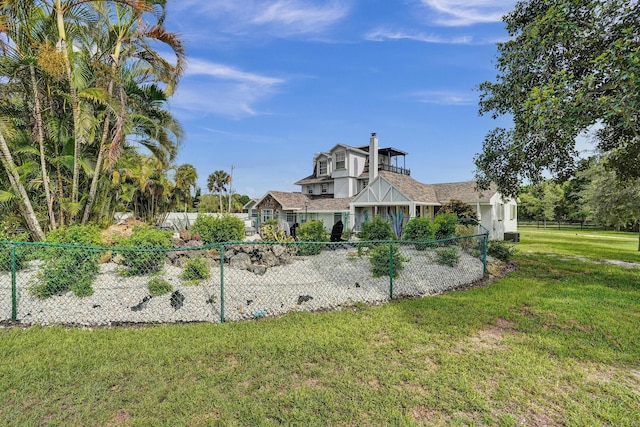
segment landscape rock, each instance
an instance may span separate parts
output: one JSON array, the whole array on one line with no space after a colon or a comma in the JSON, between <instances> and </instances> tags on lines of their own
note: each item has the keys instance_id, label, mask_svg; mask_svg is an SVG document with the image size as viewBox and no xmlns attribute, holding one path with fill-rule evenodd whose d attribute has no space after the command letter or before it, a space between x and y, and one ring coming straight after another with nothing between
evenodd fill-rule
<instances>
[{"instance_id":1,"label":"landscape rock","mask_svg":"<svg viewBox=\"0 0 640 427\"><path fill-rule=\"evenodd\" d=\"M249 255L245 253L239 253L231 257L228 264L232 267L242 269L249 269L251 266L251 260Z\"/></svg>"}]
</instances>

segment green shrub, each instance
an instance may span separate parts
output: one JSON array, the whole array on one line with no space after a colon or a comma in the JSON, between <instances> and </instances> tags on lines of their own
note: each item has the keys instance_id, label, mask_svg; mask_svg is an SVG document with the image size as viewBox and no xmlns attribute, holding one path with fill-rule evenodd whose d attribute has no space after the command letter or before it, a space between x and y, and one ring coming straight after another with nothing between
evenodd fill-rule
<instances>
[{"instance_id":1,"label":"green shrub","mask_svg":"<svg viewBox=\"0 0 640 427\"><path fill-rule=\"evenodd\" d=\"M438 240L447 239L453 237L455 234L458 223L458 219L456 215L452 213L444 213L436 215L434 222L437 227L435 234L435 238Z\"/></svg>"},{"instance_id":2,"label":"green shrub","mask_svg":"<svg viewBox=\"0 0 640 427\"><path fill-rule=\"evenodd\" d=\"M123 239L117 243L116 248L121 250L122 260L122 264L128 267L126 275L142 275L160 271L166 257L166 253L163 249L171 247L171 232L165 231L148 226L135 226L131 236Z\"/></svg>"},{"instance_id":3,"label":"green shrub","mask_svg":"<svg viewBox=\"0 0 640 427\"><path fill-rule=\"evenodd\" d=\"M151 296L157 296L165 294L171 292L173 289L172 285L166 280L162 279L158 277L155 277L150 280L147 285L149 292Z\"/></svg>"},{"instance_id":4,"label":"green shrub","mask_svg":"<svg viewBox=\"0 0 640 427\"><path fill-rule=\"evenodd\" d=\"M329 239L329 233L325 230L323 222L318 220L311 220L299 226L297 232L298 241L303 242L327 242ZM315 255L319 254L325 245L317 243L312 243L308 244L298 244L297 247L299 255Z\"/></svg>"},{"instance_id":5,"label":"green shrub","mask_svg":"<svg viewBox=\"0 0 640 427\"><path fill-rule=\"evenodd\" d=\"M31 288L32 293L42 298L46 298L56 295L60 295L70 290L78 297L93 295L92 283L99 270L98 260L103 250L98 248L103 245L100 230L95 226L72 225L68 227L62 227L49 233L44 242L65 245L90 246L86 248L47 246L40 251L40 255L43 259L44 263L39 275L41 283Z\"/></svg>"},{"instance_id":6,"label":"green shrub","mask_svg":"<svg viewBox=\"0 0 640 427\"><path fill-rule=\"evenodd\" d=\"M240 219L232 215L213 216L211 215L199 214L191 228L192 233L197 233L205 244L239 241L243 240L245 235L244 226L244 222Z\"/></svg>"},{"instance_id":7,"label":"green shrub","mask_svg":"<svg viewBox=\"0 0 640 427\"><path fill-rule=\"evenodd\" d=\"M211 277L211 273L208 265L206 260L201 257L189 259L185 264L181 277L186 283L191 284L196 284L203 280L209 279Z\"/></svg>"},{"instance_id":8,"label":"green shrub","mask_svg":"<svg viewBox=\"0 0 640 427\"><path fill-rule=\"evenodd\" d=\"M457 240L457 244L464 250L468 253L475 253L478 247L479 243L477 239L472 237L475 233L475 227L471 225L467 225L459 224L456 228L455 235L459 237L464 237Z\"/></svg>"},{"instance_id":9,"label":"green shrub","mask_svg":"<svg viewBox=\"0 0 640 427\"><path fill-rule=\"evenodd\" d=\"M391 276L391 269L392 267L393 274L393 278L397 278L399 275L399 270L404 268L404 262L408 261L408 258L402 256L398 245L392 244L390 249L389 244L380 244L371 249L368 255L371 263L371 270L373 277ZM390 266L390 255L392 258L391 263L391 267Z\"/></svg>"},{"instance_id":10,"label":"green shrub","mask_svg":"<svg viewBox=\"0 0 640 427\"><path fill-rule=\"evenodd\" d=\"M364 222L361 226L358 236L361 240L370 241L374 241L389 240L393 238L393 233L390 222L384 220L380 217L374 217L372 220Z\"/></svg>"},{"instance_id":11,"label":"green shrub","mask_svg":"<svg viewBox=\"0 0 640 427\"><path fill-rule=\"evenodd\" d=\"M262 224L260 228L260 235L263 241L279 242L290 241L294 240L291 236L287 237L284 230L280 229L278 226L278 220L274 219L269 219Z\"/></svg>"},{"instance_id":12,"label":"green shrub","mask_svg":"<svg viewBox=\"0 0 640 427\"><path fill-rule=\"evenodd\" d=\"M23 244L15 245L15 266L16 270L21 270L25 267L26 263L30 258L30 253L33 252L33 248ZM8 243L0 243L0 271L12 271L12 245ZM9 242L9 241L16 242L25 242L29 239L27 234L22 234L10 236L0 230L0 241Z\"/></svg>"},{"instance_id":13,"label":"green shrub","mask_svg":"<svg viewBox=\"0 0 640 427\"><path fill-rule=\"evenodd\" d=\"M426 242L434 240L437 226L430 218L422 217L417 217L411 219L406 225L404 231L404 239L408 241L417 242ZM425 250L429 247L429 243L416 243L415 248L420 251Z\"/></svg>"},{"instance_id":14,"label":"green shrub","mask_svg":"<svg viewBox=\"0 0 640 427\"><path fill-rule=\"evenodd\" d=\"M435 262L440 265L445 265L451 267L455 267L459 263L460 259L460 255L455 247L442 247L444 248L439 248L434 251L436 257Z\"/></svg>"},{"instance_id":15,"label":"green shrub","mask_svg":"<svg viewBox=\"0 0 640 427\"><path fill-rule=\"evenodd\" d=\"M487 251L487 255L500 260L506 263L510 261L516 250L514 246L503 241L492 240L488 242Z\"/></svg>"}]
</instances>

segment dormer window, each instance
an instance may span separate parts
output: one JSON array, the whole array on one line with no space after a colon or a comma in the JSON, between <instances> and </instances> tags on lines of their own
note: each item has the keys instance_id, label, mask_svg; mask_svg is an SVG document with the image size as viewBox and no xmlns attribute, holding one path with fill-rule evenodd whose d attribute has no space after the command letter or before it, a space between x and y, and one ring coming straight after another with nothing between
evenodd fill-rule
<instances>
[{"instance_id":1,"label":"dormer window","mask_svg":"<svg viewBox=\"0 0 640 427\"><path fill-rule=\"evenodd\" d=\"M326 175L327 173L327 161L325 160L320 160L318 163L318 175Z\"/></svg>"},{"instance_id":2,"label":"dormer window","mask_svg":"<svg viewBox=\"0 0 640 427\"><path fill-rule=\"evenodd\" d=\"M338 151L340 152L336 152L336 169L345 169L346 167L345 156L345 152L343 151Z\"/></svg>"}]
</instances>

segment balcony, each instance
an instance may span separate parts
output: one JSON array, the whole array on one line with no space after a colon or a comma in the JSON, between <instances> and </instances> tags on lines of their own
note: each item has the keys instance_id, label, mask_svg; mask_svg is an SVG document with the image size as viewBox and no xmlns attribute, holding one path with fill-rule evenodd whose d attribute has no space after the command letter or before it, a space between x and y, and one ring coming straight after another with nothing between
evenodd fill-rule
<instances>
[{"instance_id":1,"label":"balcony","mask_svg":"<svg viewBox=\"0 0 640 427\"><path fill-rule=\"evenodd\" d=\"M381 162L378 166L378 170L381 171L386 171L394 173L403 175L410 176L410 169L405 168L391 165L387 164L383 164ZM369 170L369 166L367 165L366 165L363 172L368 174Z\"/></svg>"}]
</instances>

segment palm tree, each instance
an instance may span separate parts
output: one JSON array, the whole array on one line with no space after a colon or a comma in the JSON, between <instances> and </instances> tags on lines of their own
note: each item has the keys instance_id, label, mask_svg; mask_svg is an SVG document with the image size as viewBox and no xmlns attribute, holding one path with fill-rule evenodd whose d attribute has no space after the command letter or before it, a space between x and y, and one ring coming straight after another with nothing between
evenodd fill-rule
<instances>
[{"instance_id":1,"label":"palm tree","mask_svg":"<svg viewBox=\"0 0 640 427\"><path fill-rule=\"evenodd\" d=\"M191 206L192 197L191 193L191 189L196 190L197 173L196 168L189 164L184 164L176 168L174 177L175 185L174 192L178 202L184 202L185 213L187 210L187 206Z\"/></svg>"},{"instance_id":2,"label":"palm tree","mask_svg":"<svg viewBox=\"0 0 640 427\"><path fill-rule=\"evenodd\" d=\"M0 4L0 104L4 116L14 119L3 127L0 147L2 166L10 178L11 194L19 198L20 210L35 239L43 238L36 216L46 210L49 227L54 228L74 218L86 202L83 223L89 220L99 191L108 192L111 187L106 170L114 166L125 146L133 141L150 149L166 168L175 157L183 132L178 123L166 110L167 97L172 93L184 66L184 50L179 39L163 27L166 0L2 0ZM175 65L161 57L155 49L157 41L173 50L177 59ZM17 145L15 141L29 140L36 149ZM34 184L28 190L39 190L30 195L25 186L26 181ZM39 173L31 166L39 163Z\"/></svg>"},{"instance_id":3,"label":"palm tree","mask_svg":"<svg viewBox=\"0 0 640 427\"><path fill-rule=\"evenodd\" d=\"M94 56L98 65L106 60L111 61L105 91L106 97L116 106L111 110L106 108L102 134L99 146L97 159L83 221L87 222L96 195L97 183L106 157L108 167L112 167L120 154L125 137L132 134L137 135L137 142L146 147L162 161L167 163L175 157L177 146L183 134L182 130L173 117L164 109L167 99L167 94L171 94L183 70L185 61L184 48L176 35L165 31L159 24L148 26L141 19L140 10L120 7L117 3L112 9L100 2L96 7L100 14L106 18L96 34L88 39L87 48L91 50L96 46L96 40L104 42L97 44L100 48ZM170 63L150 47L155 42L162 43L173 51L176 57L176 66ZM162 82L167 85L164 90L152 83Z\"/></svg>"},{"instance_id":4,"label":"palm tree","mask_svg":"<svg viewBox=\"0 0 640 427\"><path fill-rule=\"evenodd\" d=\"M207 187L211 193L217 193L219 196L220 212L222 213L223 209L222 206L222 192L226 190L226 186L230 181L231 177L228 173L222 170L218 170L209 175L207 182Z\"/></svg>"}]
</instances>

